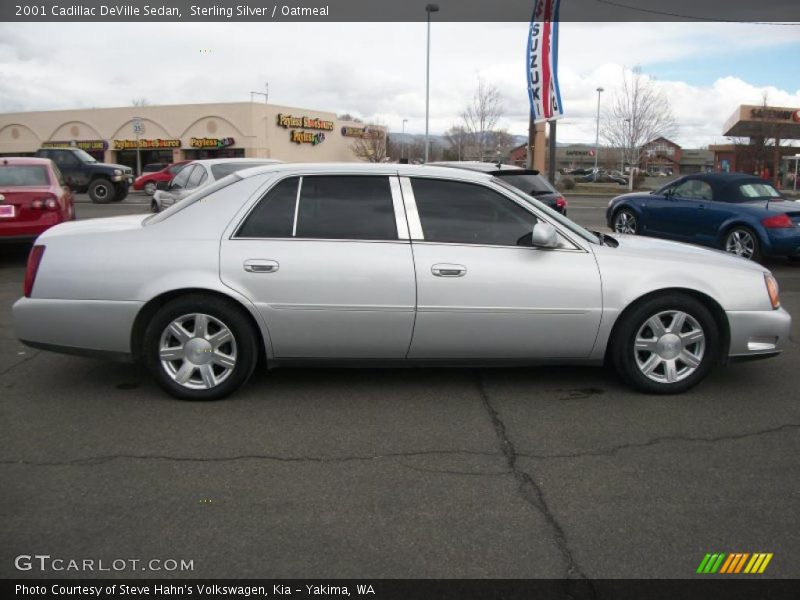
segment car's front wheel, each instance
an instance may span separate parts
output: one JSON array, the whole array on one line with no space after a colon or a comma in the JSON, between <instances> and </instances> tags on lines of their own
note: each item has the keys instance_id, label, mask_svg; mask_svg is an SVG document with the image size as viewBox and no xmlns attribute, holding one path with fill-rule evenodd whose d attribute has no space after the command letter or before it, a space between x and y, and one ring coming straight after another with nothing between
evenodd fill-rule
<instances>
[{"instance_id":1,"label":"car's front wheel","mask_svg":"<svg viewBox=\"0 0 800 600\"><path fill-rule=\"evenodd\" d=\"M157 311L145 330L143 345L144 360L160 386L176 398L187 400L218 400L226 397L243 385L251 376L258 358L258 343L251 324L240 308L231 302L213 296L189 295L171 300Z\"/></svg>"},{"instance_id":2,"label":"car's front wheel","mask_svg":"<svg viewBox=\"0 0 800 600\"><path fill-rule=\"evenodd\" d=\"M639 225L635 214L630 210L626 208L622 208L616 213L612 222L614 231L621 234L625 234L636 235L639 230Z\"/></svg>"},{"instance_id":3,"label":"car's front wheel","mask_svg":"<svg viewBox=\"0 0 800 600\"><path fill-rule=\"evenodd\" d=\"M719 329L713 316L705 306L695 298L678 294L650 298L623 316L611 342L612 357L615 368L630 385L648 393L667 394L684 392L700 382L717 362L719 354Z\"/></svg>"},{"instance_id":4,"label":"car's front wheel","mask_svg":"<svg viewBox=\"0 0 800 600\"><path fill-rule=\"evenodd\" d=\"M89 185L88 194L93 203L108 203L114 198L116 191L114 185L109 181L105 179L96 179Z\"/></svg>"},{"instance_id":5,"label":"car's front wheel","mask_svg":"<svg viewBox=\"0 0 800 600\"><path fill-rule=\"evenodd\" d=\"M760 248L757 236L753 230L747 227L741 226L737 226L730 230L726 235L724 239L723 247L725 251L749 260L758 260L760 257Z\"/></svg>"},{"instance_id":6,"label":"car's front wheel","mask_svg":"<svg viewBox=\"0 0 800 600\"><path fill-rule=\"evenodd\" d=\"M151 212L156 213L160 212L160 211L158 203L154 200L151 203Z\"/></svg>"}]
</instances>

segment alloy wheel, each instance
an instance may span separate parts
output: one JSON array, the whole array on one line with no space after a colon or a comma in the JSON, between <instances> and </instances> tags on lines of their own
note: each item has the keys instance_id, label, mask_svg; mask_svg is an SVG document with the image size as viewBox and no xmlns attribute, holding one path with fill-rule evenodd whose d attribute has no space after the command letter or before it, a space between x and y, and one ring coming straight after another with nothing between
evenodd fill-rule
<instances>
[{"instance_id":1,"label":"alloy wheel","mask_svg":"<svg viewBox=\"0 0 800 600\"><path fill-rule=\"evenodd\" d=\"M236 341L229 327L220 320L207 314L194 313L181 316L171 321L161 334L159 345L159 359L164 370L171 379L183 387L196 390L210 389L222 384L233 372L237 363L237 346Z\"/></svg>"},{"instance_id":2,"label":"alloy wheel","mask_svg":"<svg viewBox=\"0 0 800 600\"><path fill-rule=\"evenodd\" d=\"M698 321L688 313L678 310L668 310L653 315L642 324L636 335L633 349L637 365L642 374L651 380L660 383L674 383L685 379L690 376L700 367L706 348L706 335Z\"/></svg>"},{"instance_id":3,"label":"alloy wheel","mask_svg":"<svg viewBox=\"0 0 800 600\"><path fill-rule=\"evenodd\" d=\"M617 233L626 234L637 234L637 226L636 217L631 213L625 210L623 210L616 215L614 222L614 229Z\"/></svg>"},{"instance_id":4,"label":"alloy wheel","mask_svg":"<svg viewBox=\"0 0 800 600\"><path fill-rule=\"evenodd\" d=\"M756 251L756 243L752 233L743 229L735 229L726 237L725 250L728 252L747 259L752 259Z\"/></svg>"}]
</instances>

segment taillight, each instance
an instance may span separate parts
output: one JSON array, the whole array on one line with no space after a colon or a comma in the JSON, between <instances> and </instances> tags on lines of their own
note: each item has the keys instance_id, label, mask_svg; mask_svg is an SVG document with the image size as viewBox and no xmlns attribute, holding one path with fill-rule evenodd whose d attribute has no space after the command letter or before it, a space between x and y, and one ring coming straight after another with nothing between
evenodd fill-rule
<instances>
[{"instance_id":1,"label":"taillight","mask_svg":"<svg viewBox=\"0 0 800 600\"><path fill-rule=\"evenodd\" d=\"M562 209L566 208L567 204L567 203L566 199L562 196L560 196L556 198L556 204L557 208Z\"/></svg>"},{"instance_id":2,"label":"taillight","mask_svg":"<svg viewBox=\"0 0 800 600\"><path fill-rule=\"evenodd\" d=\"M43 210L45 209L50 210L56 210L59 208L56 196L50 195L40 198L34 199L31 204L32 209Z\"/></svg>"},{"instance_id":3,"label":"taillight","mask_svg":"<svg viewBox=\"0 0 800 600\"><path fill-rule=\"evenodd\" d=\"M791 228L795 226L793 222L789 216L785 214L780 214L762 219L761 224L770 229Z\"/></svg>"},{"instance_id":4,"label":"taillight","mask_svg":"<svg viewBox=\"0 0 800 600\"><path fill-rule=\"evenodd\" d=\"M40 263L45 250L45 245L35 245L30 251L26 268L24 280L24 296L30 298L32 291Z\"/></svg>"}]
</instances>

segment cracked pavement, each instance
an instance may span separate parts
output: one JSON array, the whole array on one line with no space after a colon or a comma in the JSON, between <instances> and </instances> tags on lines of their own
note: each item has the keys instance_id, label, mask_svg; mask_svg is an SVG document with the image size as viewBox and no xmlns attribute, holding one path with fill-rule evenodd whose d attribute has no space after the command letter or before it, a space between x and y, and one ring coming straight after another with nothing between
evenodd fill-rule
<instances>
[{"instance_id":1,"label":"cracked pavement","mask_svg":"<svg viewBox=\"0 0 800 600\"><path fill-rule=\"evenodd\" d=\"M5 246L0 252L0 414L3 444L0 453L0 577L25 576L12 567L15 555L41 553L67 558L193 558L196 577L450 577L604 577L691 577L704 553L712 551L773 552L769 577L800 577L796 558L800 553L800 413L798 394L800 349L795 341L778 359L719 368L703 385L682 396L648 397L628 390L612 374L598 368L557 367L498 369L288 369L259 374L231 400L215 403L182 403L163 395L140 367L34 351L16 342L10 327L10 306L20 293L26 249ZM800 266L777 261L768 265L780 281L783 303L794 316L793 339L800 340ZM582 198L569 204L579 222L600 227L605 203ZM143 210L134 204L125 208L78 205L79 217Z\"/></svg>"}]
</instances>

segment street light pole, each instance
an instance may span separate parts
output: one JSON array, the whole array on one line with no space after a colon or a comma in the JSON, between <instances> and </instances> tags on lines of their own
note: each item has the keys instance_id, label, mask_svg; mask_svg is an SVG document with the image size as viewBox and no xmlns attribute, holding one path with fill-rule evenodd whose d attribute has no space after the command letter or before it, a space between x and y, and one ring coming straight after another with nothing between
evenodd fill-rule
<instances>
[{"instance_id":1,"label":"street light pole","mask_svg":"<svg viewBox=\"0 0 800 600\"><path fill-rule=\"evenodd\" d=\"M427 164L429 156L429 100L430 78L430 35L431 13L440 11L439 6L435 4L427 4L425 8L427 15L427 39L426 62L426 97L425 120L425 138L424 161Z\"/></svg>"},{"instance_id":2,"label":"street light pole","mask_svg":"<svg viewBox=\"0 0 800 600\"><path fill-rule=\"evenodd\" d=\"M405 125L408 120L409 119L403 119L402 122L402 129L403 139L401 149L401 161L404 157L405 159L406 151L406 146L405 129Z\"/></svg>"},{"instance_id":3,"label":"street light pole","mask_svg":"<svg viewBox=\"0 0 800 600\"><path fill-rule=\"evenodd\" d=\"M594 175L594 179L596 183L597 177L598 164L599 144L599 133L600 111L600 102L601 94L605 89L601 87L596 88L597 94L597 105L596 128L595 154Z\"/></svg>"}]
</instances>

